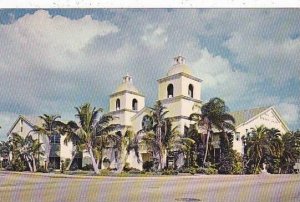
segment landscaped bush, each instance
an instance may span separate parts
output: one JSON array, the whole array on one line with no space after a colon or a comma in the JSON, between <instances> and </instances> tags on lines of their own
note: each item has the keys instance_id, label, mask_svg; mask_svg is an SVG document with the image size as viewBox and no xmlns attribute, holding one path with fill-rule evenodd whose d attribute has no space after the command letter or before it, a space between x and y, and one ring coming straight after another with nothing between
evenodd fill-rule
<instances>
[{"instance_id":1,"label":"landscaped bush","mask_svg":"<svg viewBox=\"0 0 300 202\"><path fill-rule=\"evenodd\" d=\"M139 174L142 172L138 169L134 168L129 168L131 169L127 172L130 174Z\"/></svg>"},{"instance_id":2,"label":"landscaped bush","mask_svg":"<svg viewBox=\"0 0 300 202\"><path fill-rule=\"evenodd\" d=\"M41 166L37 168L37 172L47 173L45 172L47 172L44 166Z\"/></svg>"},{"instance_id":3,"label":"landscaped bush","mask_svg":"<svg viewBox=\"0 0 300 202\"><path fill-rule=\"evenodd\" d=\"M190 173L190 168L184 167L182 167L176 170L180 173Z\"/></svg>"},{"instance_id":4,"label":"landscaped bush","mask_svg":"<svg viewBox=\"0 0 300 202\"><path fill-rule=\"evenodd\" d=\"M201 174L211 175L214 174L218 174L218 170L211 166L212 167L204 168L198 168L196 169L196 173Z\"/></svg>"},{"instance_id":5,"label":"landscaped bush","mask_svg":"<svg viewBox=\"0 0 300 202\"><path fill-rule=\"evenodd\" d=\"M143 162L143 170L145 170L147 172L151 171L151 169L152 169L154 165L153 161L147 161Z\"/></svg>"},{"instance_id":6,"label":"landscaped bush","mask_svg":"<svg viewBox=\"0 0 300 202\"><path fill-rule=\"evenodd\" d=\"M109 176L110 175L110 171L107 169L103 169L102 171L101 169L99 175L102 176Z\"/></svg>"},{"instance_id":7,"label":"landscaped bush","mask_svg":"<svg viewBox=\"0 0 300 202\"><path fill-rule=\"evenodd\" d=\"M193 175L196 174L196 169L192 167L192 168L189 169L189 173Z\"/></svg>"},{"instance_id":8,"label":"landscaped bush","mask_svg":"<svg viewBox=\"0 0 300 202\"><path fill-rule=\"evenodd\" d=\"M162 175L178 175L178 171L171 169L166 169L162 171Z\"/></svg>"},{"instance_id":9,"label":"landscaped bush","mask_svg":"<svg viewBox=\"0 0 300 202\"><path fill-rule=\"evenodd\" d=\"M81 170L88 171L93 171L93 165L91 164L87 164L81 168L83 169Z\"/></svg>"},{"instance_id":10,"label":"landscaped bush","mask_svg":"<svg viewBox=\"0 0 300 202\"><path fill-rule=\"evenodd\" d=\"M23 161L19 159L16 159L12 164L12 170L15 171L21 172L25 171L26 167Z\"/></svg>"}]
</instances>

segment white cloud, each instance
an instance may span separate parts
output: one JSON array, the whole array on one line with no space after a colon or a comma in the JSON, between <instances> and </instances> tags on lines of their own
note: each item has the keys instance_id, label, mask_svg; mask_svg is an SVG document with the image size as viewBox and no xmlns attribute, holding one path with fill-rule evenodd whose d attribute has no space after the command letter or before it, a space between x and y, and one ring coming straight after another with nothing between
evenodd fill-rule
<instances>
[{"instance_id":1,"label":"white cloud","mask_svg":"<svg viewBox=\"0 0 300 202\"><path fill-rule=\"evenodd\" d=\"M3 134L1 135L0 136L0 141L2 140L6 140L6 137L5 136L8 131L12 125L16 120L18 116L18 114L6 112L1 112L0 119L0 126L1 126L0 130L0 134Z\"/></svg>"},{"instance_id":2,"label":"white cloud","mask_svg":"<svg viewBox=\"0 0 300 202\"><path fill-rule=\"evenodd\" d=\"M4 62L9 62L18 65L22 64L23 68L39 68L48 67L57 70L63 70L72 69L76 66L71 65L70 63L76 62L81 53L83 55L83 49L96 37L104 36L118 31L118 28L114 25L106 21L100 21L94 20L88 15L80 19L74 20L61 16L51 16L48 11L40 10L32 14L28 14L12 23L7 25L1 25L0 30L0 36L3 43L0 49L0 53L3 57Z\"/></svg>"},{"instance_id":3,"label":"white cloud","mask_svg":"<svg viewBox=\"0 0 300 202\"><path fill-rule=\"evenodd\" d=\"M300 107L298 105L291 103L281 103L276 106L278 109L284 120L291 124L296 124L300 119L299 115L300 113Z\"/></svg>"},{"instance_id":4,"label":"white cloud","mask_svg":"<svg viewBox=\"0 0 300 202\"><path fill-rule=\"evenodd\" d=\"M147 46L151 48L159 48L163 47L168 40L168 36L167 35L166 30L161 27L156 27L151 25L147 25L149 26L146 26L143 36L141 38L142 42Z\"/></svg>"},{"instance_id":5,"label":"white cloud","mask_svg":"<svg viewBox=\"0 0 300 202\"><path fill-rule=\"evenodd\" d=\"M203 91L211 97L217 96L221 97L227 101L233 102L237 97L241 98L250 91L251 85L255 80L256 76L251 74L235 70L227 59L217 55L214 55L206 49L202 49L200 57L194 62L191 66L198 77L203 80Z\"/></svg>"}]
</instances>

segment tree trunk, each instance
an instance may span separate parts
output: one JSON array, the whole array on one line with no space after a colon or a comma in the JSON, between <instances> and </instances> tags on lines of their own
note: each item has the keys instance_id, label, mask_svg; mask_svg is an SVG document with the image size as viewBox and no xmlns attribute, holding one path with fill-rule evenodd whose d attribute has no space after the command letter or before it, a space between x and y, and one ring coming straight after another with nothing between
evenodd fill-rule
<instances>
[{"instance_id":1,"label":"tree trunk","mask_svg":"<svg viewBox=\"0 0 300 202\"><path fill-rule=\"evenodd\" d=\"M204 166L206 164L206 160L208 153L208 147L210 135L210 130L208 130L207 133L206 146L205 150L205 154L203 162Z\"/></svg>"},{"instance_id":2,"label":"tree trunk","mask_svg":"<svg viewBox=\"0 0 300 202\"><path fill-rule=\"evenodd\" d=\"M33 172L36 172L37 171L36 166L36 164L34 156L32 155L33 168Z\"/></svg>"},{"instance_id":3,"label":"tree trunk","mask_svg":"<svg viewBox=\"0 0 300 202\"><path fill-rule=\"evenodd\" d=\"M163 164L162 159L162 149L161 134L161 127L162 126L158 125L157 137L159 146L159 152L158 150L159 156L159 170L162 170L163 169L163 165L161 164Z\"/></svg>"},{"instance_id":4,"label":"tree trunk","mask_svg":"<svg viewBox=\"0 0 300 202\"><path fill-rule=\"evenodd\" d=\"M121 173L122 172L127 160L129 155L127 151L125 152L127 153L123 152L124 153L120 154L120 156L118 164L117 173ZM123 154L125 153L125 155Z\"/></svg>"},{"instance_id":5,"label":"tree trunk","mask_svg":"<svg viewBox=\"0 0 300 202\"><path fill-rule=\"evenodd\" d=\"M95 173L98 174L100 173L96 162L94 157L93 152L91 148L89 148L88 151L90 155L92 162L92 163L94 170Z\"/></svg>"},{"instance_id":6,"label":"tree trunk","mask_svg":"<svg viewBox=\"0 0 300 202\"><path fill-rule=\"evenodd\" d=\"M45 169L48 173L48 167L50 160L50 154L51 150L50 146L51 148L50 140L48 137L48 142L49 140L46 150L46 158Z\"/></svg>"},{"instance_id":7,"label":"tree trunk","mask_svg":"<svg viewBox=\"0 0 300 202\"><path fill-rule=\"evenodd\" d=\"M31 173L32 171L33 173L33 169L30 161L28 157L26 156L25 155L25 159L29 167Z\"/></svg>"},{"instance_id":8,"label":"tree trunk","mask_svg":"<svg viewBox=\"0 0 300 202\"><path fill-rule=\"evenodd\" d=\"M70 161L70 162L66 169L68 171L70 168L72 164L73 160L74 160L77 153L75 150L74 156L73 154Z\"/></svg>"},{"instance_id":9,"label":"tree trunk","mask_svg":"<svg viewBox=\"0 0 300 202\"><path fill-rule=\"evenodd\" d=\"M99 168L100 158L101 157L99 157L96 162L97 168Z\"/></svg>"}]
</instances>

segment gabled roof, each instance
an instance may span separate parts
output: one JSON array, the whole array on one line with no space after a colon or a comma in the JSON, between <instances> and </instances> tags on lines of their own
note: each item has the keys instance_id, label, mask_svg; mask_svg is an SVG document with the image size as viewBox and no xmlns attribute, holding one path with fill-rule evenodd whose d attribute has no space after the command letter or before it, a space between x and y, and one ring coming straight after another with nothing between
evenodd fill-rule
<instances>
[{"instance_id":1,"label":"gabled roof","mask_svg":"<svg viewBox=\"0 0 300 202\"><path fill-rule=\"evenodd\" d=\"M131 120L133 120L140 116L141 114L147 111L153 111L153 109L149 107L146 107L145 105L145 107L132 117L131 116Z\"/></svg>"},{"instance_id":2,"label":"gabled roof","mask_svg":"<svg viewBox=\"0 0 300 202\"><path fill-rule=\"evenodd\" d=\"M10 129L7 134L7 137L12 132L16 125L20 120L22 120L28 125L31 127L34 127L35 125L40 126L42 126L42 122L43 123L41 118L37 117L29 116L26 117L22 115L19 115L19 116Z\"/></svg>"},{"instance_id":3,"label":"gabled roof","mask_svg":"<svg viewBox=\"0 0 300 202\"><path fill-rule=\"evenodd\" d=\"M234 117L236 122L235 125L238 126L241 124L246 122L257 115L261 113L271 107L269 106L267 107L262 107L249 109L238 111L230 112L230 114Z\"/></svg>"},{"instance_id":4,"label":"gabled roof","mask_svg":"<svg viewBox=\"0 0 300 202\"><path fill-rule=\"evenodd\" d=\"M255 119L266 112L267 111L272 110L274 113L276 117L282 124L286 131L289 131L289 129L285 122L277 111L273 106L270 106L266 107L262 107L250 109L238 111L232 112L229 113L235 118L236 124L235 122L236 127L239 127L241 125L251 121Z\"/></svg>"}]
</instances>

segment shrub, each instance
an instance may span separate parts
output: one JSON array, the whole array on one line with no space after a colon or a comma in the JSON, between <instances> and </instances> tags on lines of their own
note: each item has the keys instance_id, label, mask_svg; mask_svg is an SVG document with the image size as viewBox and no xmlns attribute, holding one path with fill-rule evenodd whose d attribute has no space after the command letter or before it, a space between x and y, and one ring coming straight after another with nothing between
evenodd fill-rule
<instances>
[{"instance_id":1,"label":"shrub","mask_svg":"<svg viewBox=\"0 0 300 202\"><path fill-rule=\"evenodd\" d=\"M110 175L110 171L108 169L104 169L100 171L99 175L102 176L109 176Z\"/></svg>"},{"instance_id":2,"label":"shrub","mask_svg":"<svg viewBox=\"0 0 300 202\"><path fill-rule=\"evenodd\" d=\"M82 167L82 170L88 171L92 171L93 169L93 165L91 164L86 164L86 165Z\"/></svg>"},{"instance_id":3,"label":"shrub","mask_svg":"<svg viewBox=\"0 0 300 202\"><path fill-rule=\"evenodd\" d=\"M25 171L26 167L27 166L25 166L23 161L19 159L16 159L12 164L12 170L21 172Z\"/></svg>"},{"instance_id":4,"label":"shrub","mask_svg":"<svg viewBox=\"0 0 300 202\"><path fill-rule=\"evenodd\" d=\"M41 172L46 173L47 172L44 166L41 166L37 168L37 172Z\"/></svg>"},{"instance_id":5,"label":"shrub","mask_svg":"<svg viewBox=\"0 0 300 202\"><path fill-rule=\"evenodd\" d=\"M115 176L120 177L126 177L130 176L129 173L123 172L119 173Z\"/></svg>"},{"instance_id":6,"label":"shrub","mask_svg":"<svg viewBox=\"0 0 300 202\"><path fill-rule=\"evenodd\" d=\"M164 170L163 170L161 174L164 175L178 175L178 171L171 169L166 169Z\"/></svg>"},{"instance_id":7,"label":"shrub","mask_svg":"<svg viewBox=\"0 0 300 202\"><path fill-rule=\"evenodd\" d=\"M214 174L218 174L218 170L213 167L210 167L206 169L206 173L205 174L209 175Z\"/></svg>"},{"instance_id":8,"label":"shrub","mask_svg":"<svg viewBox=\"0 0 300 202\"><path fill-rule=\"evenodd\" d=\"M128 173L133 174L139 174L142 172L138 169L134 168L130 168L128 172Z\"/></svg>"},{"instance_id":9,"label":"shrub","mask_svg":"<svg viewBox=\"0 0 300 202\"><path fill-rule=\"evenodd\" d=\"M152 169L154 165L153 161L147 161L143 162L143 170L147 171L148 172Z\"/></svg>"},{"instance_id":10,"label":"shrub","mask_svg":"<svg viewBox=\"0 0 300 202\"><path fill-rule=\"evenodd\" d=\"M196 174L196 169L192 167L192 168L189 169L189 173L193 175Z\"/></svg>"},{"instance_id":11,"label":"shrub","mask_svg":"<svg viewBox=\"0 0 300 202\"><path fill-rule=\"evenodd\" d=\"M212 174L217 174L218 172L218 170L211 166L212 167L204 168L200 168L196 169L196 173L201 174L211 175Z\"/></svg>"}]
</instances>

